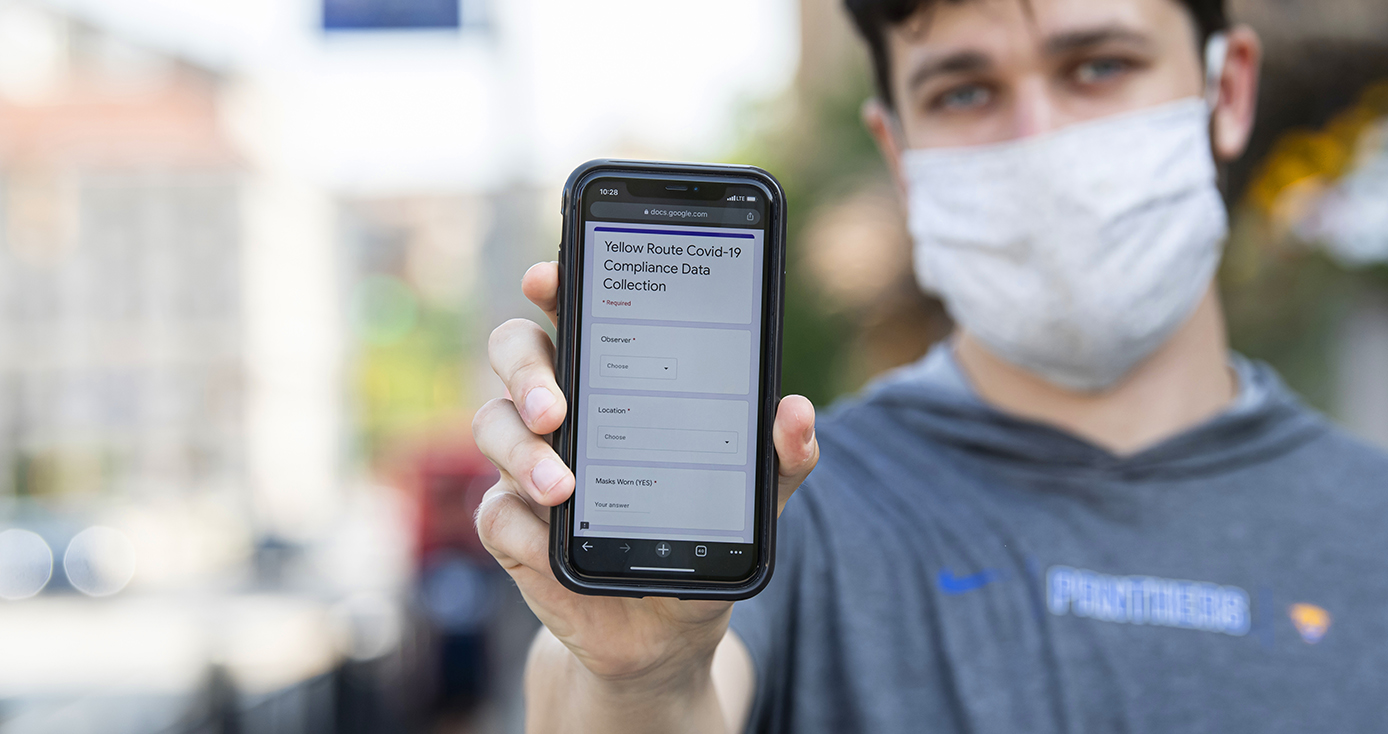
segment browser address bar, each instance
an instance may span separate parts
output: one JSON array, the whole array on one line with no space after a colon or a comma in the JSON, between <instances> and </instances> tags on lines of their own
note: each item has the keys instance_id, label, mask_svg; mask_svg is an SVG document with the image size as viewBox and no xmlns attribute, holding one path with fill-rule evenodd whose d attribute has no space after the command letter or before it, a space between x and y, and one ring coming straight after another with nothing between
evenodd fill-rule
<instances>
[{"instance_id":1,"label":"browser address bar","mask_svg":"<svg viewBox=\"0 0 1388 734\"><path fill-rule=\"evenodd\" d=\"M625 202L593 202L590 208L591 216L600 219L618 219L670 223L709 224L754 226L760 224L761 214L755 209L680 205L654 205Z\"/></svg>"}]
</instances>

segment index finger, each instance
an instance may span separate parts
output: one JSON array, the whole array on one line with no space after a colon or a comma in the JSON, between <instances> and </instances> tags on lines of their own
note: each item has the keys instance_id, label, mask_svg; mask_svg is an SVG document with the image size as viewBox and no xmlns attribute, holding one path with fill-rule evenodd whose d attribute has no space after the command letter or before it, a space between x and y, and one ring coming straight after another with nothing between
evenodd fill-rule
<instances>
[{"instance_id":1,"label":"index finger","mask_svg":"<svg viewBox=\"0 0 1388 734\"><path fill-rule=\"evenodd\" d=\"M557 325L557 316L559 277L558 263L552 261L539 263L530 267L522 278L522 291L527 298L545 312L552 324Z\"/></svg>"}]
</instances>

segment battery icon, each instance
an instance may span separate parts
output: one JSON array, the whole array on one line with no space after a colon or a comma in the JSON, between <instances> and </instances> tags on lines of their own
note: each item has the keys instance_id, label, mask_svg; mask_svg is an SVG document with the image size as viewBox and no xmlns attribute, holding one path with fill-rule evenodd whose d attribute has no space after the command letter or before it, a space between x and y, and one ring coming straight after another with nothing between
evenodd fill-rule
<instances>
[{"instance_id":1,"label":"battery icon","mask_svg":"<svg viewBox=\"0 0 1388 734\"><path fill-rule=\"evenodd\" d=\"M752 202L757 200L756 196L750 195L746 197L746 201Z\"/></svg>"}]
</instances>

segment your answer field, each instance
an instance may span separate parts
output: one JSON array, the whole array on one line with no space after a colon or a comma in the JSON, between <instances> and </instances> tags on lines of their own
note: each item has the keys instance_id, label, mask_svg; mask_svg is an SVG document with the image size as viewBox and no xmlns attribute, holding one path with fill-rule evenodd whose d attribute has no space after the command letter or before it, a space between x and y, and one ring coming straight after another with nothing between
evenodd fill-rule
<instances>
[{"instance_id":1,"label":"your answer field","mask_svg":"<svg viewBox=\"0 0 1388 734\"><path fill-rule=\"evenodd\" d=\"M742 531L745 525L744 507L747 490L747 474L739 471L603 466L590 466L585 470L583 519L598 524L653 528L688 527L722 531Z\"/></svg>"}]
</instances>

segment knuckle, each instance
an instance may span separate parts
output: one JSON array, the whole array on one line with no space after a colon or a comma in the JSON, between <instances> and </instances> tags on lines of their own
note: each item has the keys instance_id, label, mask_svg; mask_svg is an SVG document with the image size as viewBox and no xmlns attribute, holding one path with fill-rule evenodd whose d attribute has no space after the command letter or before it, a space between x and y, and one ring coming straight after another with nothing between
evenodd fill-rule
<instances>
[{"instance_id":1,"label":"knuckle","mask_svg":"<svg viewBox=\"0 0 1388 734\"><path fill-rule=\"evenodd\" d=\"M476 512L475 523L479 537L489 549L494 547L494 542L504 530L507 523L508 511L511 507L505 497L512 495L500 481L486 493Z\"/></svg>"},{"instance_id":2,"label":"knuckle","mask_svg":"<svg viewBox=\"0 0 1388 734\"><path fill-rule=\"evenodd\" d=\"M800 473L807 476L816 468L820 455L817 443L812 449L811 453L807 460L803 463L801 472Z\"/></svg>"},{"instance_id":3,"label":"knuckle","mask_svg":"<svg viewBox=\"0 0 1388 734\"><path fill-rule=\"evenodd\" d=\"M512 468L513 474L517 472L528 473L528 469L520 469L539 463L539 459L535 456L535 447L528 441L517 441L508 446L505 451L506 466Z\"/></svg>"},{"instance_id":4,"label":"knuckle","mask_svg":"<svg viewBox=\"0 0 1388 734\"><path fill-rule=\"evenodd\" d=\"M489 338L489 350L494 351L503 343L523 332L532 322L522 318L513 318L502 323L493 330Z\"/></svg>"},{"instance_id":5,"label":"knuckle","mask_svg":"<svg viewBox=\"0 0 1388 734\"><path fill-rule=\"evenodd\" d=\"M518 357L515 363L514 375L532 381L538 376L544 379L550 379L548 373L552 373L553 365L549 354L529 352Z\"/></svg>"},{"instance_id":6,"label":"knuckle","mask_svg":"<svg viewBox=\"0 0 1388 734\"><path fill-rule=\"evenodd\" d=\"M472 426L474 435L481 435L487 432L492 424L508 410L515 411L514 405L511 400L504 398L494 398L483 405L475 414L472 422Z\"/></svg>"},{"instance_id":7,"label":"knuckle","mask_svg":"<svg viewBox=\"0 0 1388 734\"><path fill-rule=\"evenodd\" d=\"M553 363L553 345L548 336L538 325L528 320L519 318L510 320L497 327L492 333L489 344L489 354L494 371L513 389L517 381L533 382L538 378L552 381Z\"/></svg>"},{"instance_id":8,"label":"knuckle","mask_svg":"<svg viewBox=\"0 0 1388 734\"><path fill-rule=\"evenodd\" d=\"M789 456L781 455L781 463L780 472L781 476L789 479L806 477L816 467L820 454L817 441L812 443L803 456Z\"/></svg>"}]
</instances>

